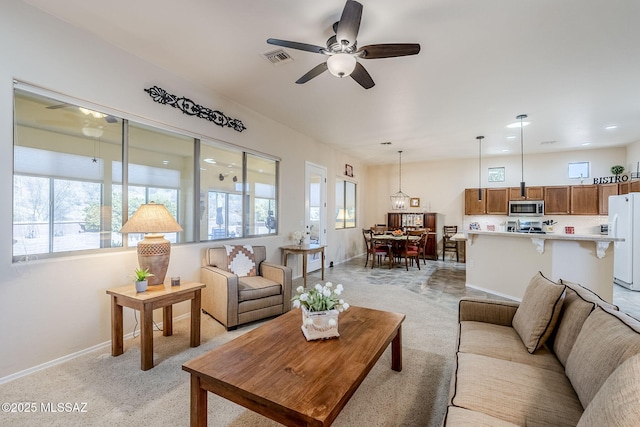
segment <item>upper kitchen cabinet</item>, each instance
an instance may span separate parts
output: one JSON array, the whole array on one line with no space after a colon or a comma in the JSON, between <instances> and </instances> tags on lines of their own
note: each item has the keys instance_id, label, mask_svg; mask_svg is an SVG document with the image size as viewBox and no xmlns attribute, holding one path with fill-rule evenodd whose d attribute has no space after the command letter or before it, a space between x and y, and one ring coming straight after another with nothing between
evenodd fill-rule
<instances>
[{"instance_id":1,"label":"upper kitchen cabinet","mask_svg":"<svg viewBox=\"0 0 640 427\"><path fill-rule=\"evenodd\" d=\"M471 215L486 214L486 190L481 188L482 200L478 200L478 189L469 188L471 189L465 189L465 215Z\"/></svg>"},{"instance_id":2,"label":"upper kitchen cabinet","mask_svg":"<svg viewBox=\"0 0 640 427\"><path fill-rule=\"evenodd\" d=\"M570 190L571 204L571 214L576 215L599 215L598 189L598 185L580 185L578 186L571 186Z\"/></svg>"},{"instance_id":3,"label":"upper kitchen cabinet","mask_svg":"<svg viewBox=\"0 0 640 427\"><path fill-rule=\"evenodd\" d=\"M619 194L627 194L630 192L640 192L640 179L635 181L620 183L619 186Z\"/></svg>"},{"instance_id":4,"label":"upper kitchen cabinet","mask_svg":"<svg viewBox=\"0 0 640 427\"><path fill-rule=\"evenodd\" d=\"M570 214L570 186L549 186L544 188L545 215L558 214Z\"/></svg>"},{"instance_id":5,"label":"upper kitchen cabinet","mask_svg":"<svg viewBox=\"0 0 640 427\"><path fill-rule=\"evenodd\" d=\"M599 215L608 215L608 200L610 195L619 195L619 185L616 183L609 184L602 184L598 185Z\"/></svg>"},{"instance_id":6,"label":"upper kitchen cabinet","mask_svg":"<svg viewBox=\"0 0 640 427\"><path fill-rule=\"evenodd\" d=\"M505 215L508 214L509 188L485 188L486 199L486 203L485 208L487 214ZM476 199L477 197L477 190L476 192Z\"/></svg>"},{"instance_id":7,"label":"upper kitchen cabinet","mask_svg":"<svg viewBox=\"0 0 640 427\"><path fill-rule=\"evenodd\" d=\"M526 196L524 199L527 200L544 200L544 187L540 186L535 187L525 187ZM509 200L523 200L521 196L519 187L510 187L509 190Z\"/></svg>"}]
</instances>

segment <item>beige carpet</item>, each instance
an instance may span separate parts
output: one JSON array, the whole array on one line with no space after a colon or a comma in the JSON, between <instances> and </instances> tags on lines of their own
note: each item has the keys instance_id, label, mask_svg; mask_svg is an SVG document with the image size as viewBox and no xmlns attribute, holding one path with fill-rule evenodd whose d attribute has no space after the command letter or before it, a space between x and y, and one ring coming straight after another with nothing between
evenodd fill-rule
<instances>
[{"instance_id":1,"label":"beige carpet","mask_svg":"<svg viewBox=\"0 0 640 427\"><path fill-rule=\"evenodd\" d=\"M25 426L185 426L189 424L189 375L180 368L183 363L244 333L255 325L227 333L217 322L203 315L201 347L189 348L188 318L175 322L173 337L162 337L161 332L155 332L154 339L155 368L145 372L140 370L139 338L125 340L125 354L115 358L110 355L110 348L104 348L62 364L0 386L2 402L35 402L36 413L0 413L0 425ZM403 371L398 373L390 369L390 348L386 351L333 424L337 426L439 426L445 411L453 358L457 313L451 309L453 300L442 301L393 285L358 283L350 284L346 279L356 272L351 270L342 277L346 300L353 305L405 313L406 319L403 325ZM209 393L209 426L275 426L279 424ZM42 405L68 403L86 403L85 413L42 413ZM339 281L338 269L329 270L327 280ZM416 271L414 279L422 277L425 284L428 278Z\"/></svg>"}]
</instances>

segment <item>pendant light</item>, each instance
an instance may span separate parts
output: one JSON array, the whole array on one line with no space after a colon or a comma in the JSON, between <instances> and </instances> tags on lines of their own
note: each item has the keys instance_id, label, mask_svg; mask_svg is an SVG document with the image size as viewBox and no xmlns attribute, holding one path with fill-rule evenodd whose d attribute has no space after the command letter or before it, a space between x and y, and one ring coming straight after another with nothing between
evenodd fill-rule
<instances>
[{"instance_id":1,"label":"pendant light","mask_svg":"<svg viewBox=\"0 0 640 427\"><path fill-rule=\"evenodd\" d=\"M399 155L399 191L396 193L390 196L392 208L394 210L406 210L408 205L409 196L401 191L401 159L402 151L398 151Z\"/></svg>"},{"instance_id":2,"label":"pendant light","mask_svg":"<svg viewBox=\"0 0 640 427\"><path fill-rule=\"evenodd\" d=\"M476 139L478 140L479 144L479 176L478 197L478 201L482 201L482 186L481 181L482 183L481 174L481 158L482 148L481 150L482 139L484 139L484 136L477 136Z\"/></svg>"},{"instance_id":3,"label":"pendant light","mask_svg":"<svg viewBox=\"0 0 640 427\"><path fill-rule=\"evenodd\" d=\"M523 119L529 117L525 114L521 114L516 117L516 119L520 120L521 140L521 172L520 193L521 197L524 199L526 195L524 177L524 165L523 142Z\"/></svg>"}]
</instances>

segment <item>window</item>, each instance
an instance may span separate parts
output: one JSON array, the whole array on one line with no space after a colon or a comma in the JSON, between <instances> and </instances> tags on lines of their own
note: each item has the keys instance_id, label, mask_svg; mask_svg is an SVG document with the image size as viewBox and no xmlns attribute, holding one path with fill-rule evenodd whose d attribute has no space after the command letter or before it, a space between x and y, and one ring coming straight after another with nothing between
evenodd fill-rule
<instances>
[{"instance_id":1,"label":"window","mask_svg":"<svg viewBox=\"0 0 640 427\"><path fill-rule=\"evenodd\" d=\"M336 181L336 229L351 228L355 228L356 224L356 185L355 183L344 180L338 178Z\"/></svg>"},{"instance_id":2,"label":"window","mask_svg":"<svg viewBox=\"0 0 640 427\"><path fill-rule=\"evenodd\" d=\"M589 178L590 174L590 162L575 162L571 163L568 163L568 179L582 179Z\"/></svg>"},{"instance_id":3,"label":"window","mask_svg":"<svg viewBox=\"0 0 640 427\"><path fill-rule=\"evenodd\" d=\"M141 204L153 201L165 205L184 229L182 233L167 233L166 238L173 242L192 242L253 236L277 233L277 188L278 160L245 152L238 148L211 141L202 141L194 137L118 117L70 103L57 100L47 91L16 82L14 92L14 125L13 262L49 254L132 246L143 236L130 234L125 242L118 231Z\"/></svg>"},{"instance_id":4,"label":"window","mask_svg":"<svg viewBox=\"0 0 640 427\"><path fill-rule=\"evenodd\" d=\"M94 111L17 89L14 96L15 132L14 137L13 260L27 259L33 255L104 248L118 246L118 238L114 238L111 220L113 203L110 191L106 192L105 183L111 181L110 159L121 162L122 144L122 120Z\"/></svg>"}]
</instances>

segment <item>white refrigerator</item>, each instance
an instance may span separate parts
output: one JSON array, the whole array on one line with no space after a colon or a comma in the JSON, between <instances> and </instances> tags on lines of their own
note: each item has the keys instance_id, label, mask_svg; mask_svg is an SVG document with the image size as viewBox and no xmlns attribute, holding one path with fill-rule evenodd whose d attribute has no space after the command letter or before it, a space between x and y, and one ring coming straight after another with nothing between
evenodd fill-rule
<instances>
[{"instance_id":1,"label":"white refrigerator","mask_svg":"<svg viewBox=\"0 0 640 427\"><path fill-rule=\"evenodd\" d=\"M614 242L614 283L635 291L640 291L640 193L630 193L625 195L609 196L608 231L610 236L624 238L624 242Z\"/></svg>"}]
</instances>

